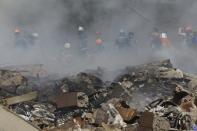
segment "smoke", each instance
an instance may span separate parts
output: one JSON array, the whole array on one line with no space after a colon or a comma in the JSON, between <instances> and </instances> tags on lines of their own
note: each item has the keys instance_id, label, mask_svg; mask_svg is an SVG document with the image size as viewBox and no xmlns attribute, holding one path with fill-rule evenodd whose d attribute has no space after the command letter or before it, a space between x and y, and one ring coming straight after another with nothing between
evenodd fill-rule
<instances>
[{"instance_id":1,"label":"smoke","mask_svg":"<svg viewBox=\"0 0 197 131\"><path fill-rule=\"evenodd\" d=\"M112 70L118 69L130 65L135 65L152 61L164 58L171 58L173 63L179 68L189 71L196 71L194 67L197 65L195 59L196 53L192 49L184 48L174 48L170 50L159 51L154 53L150 50L149 39L149 34L155 26L161 30L161 31L168 32L169 37L172 41L173 45L179 45L182 41L177 35L177 28L186 23L190 23L195 25L195 19L196 3L192 5L192 8L188 6L193 0L183 1L176 1L173 3L159 3L155 0L90 0L16 0L1 0L0 7L0 33L1 37L0 46L0 66L31 64L44 64L49 72L65 74L70 73L74 73L88 69L93 69L99 66ZM17 25L27 32L36 32L40 35L36 41L36 45L26 50L17 49L15 46L14 30ZM114 47L114 43L120 29L123 29L128 32L131 31L135 33L138 44L134 49L121 52ZM83 57L75 55L68 59L62 55L64 51L72 54L77 53L75 49L78 43L77 30L78 26L84 26L88 36L88 42L89 52L87 57ZM103 52L96 52L95 39L96 39L95 32L100 30L105 48ZM65 42L70 42L72 47L71 51L65 50L63 46ZM189 56L192 52L192 57ZM190 66L187 65L191 62Z\"/></svg>"},{"instance_id":2,"label":"smoke","mask_svg":"<svg viewBox=\"0 0 197 131\"><path fill-rule=\"evenodd\" d=\"M51 57L58 52L58 45L61 44L57 37L59 32L58 29L60 22L62 22L63 9L60 3L56 1L50 0L39 0L31 1L21 0L17 1L11 0L2 0L1 3L0 15L1 19L0 25L1 29L0 33L1 37L1 56L0 60L2 65L12 65L42 63L46 65L52 62L47 58ZM30 49L26 50L22 50L15 47L15 40L14 31L16 27L20 27L22 31L30 33L36 32L40 35L37 41L36 40L36 45Z\"/></svg>"}]
</instances>

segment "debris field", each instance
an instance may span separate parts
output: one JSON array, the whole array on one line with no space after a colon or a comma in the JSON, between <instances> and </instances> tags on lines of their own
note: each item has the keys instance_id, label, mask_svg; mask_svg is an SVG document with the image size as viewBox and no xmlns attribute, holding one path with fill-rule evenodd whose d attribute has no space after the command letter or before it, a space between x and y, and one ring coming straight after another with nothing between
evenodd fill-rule
<instances>
[{"instance_id":1,"label":"debris field","mask_svg":"<svg viewBox=\"0 0 197 131\"><path fill-rule=\"evenodd\" d=\"M167 131L194 130L197 125L197 76L183 72L179 69L174 68L169 60L163 60L141 65L128 67L118 70L116 78L112 81L105 81L103 76L107 71L101 68L97 70L91 70L82 72L75 75L62 78L53 77L48 75L45 71L41 69L41 65L23 66L20 70L15 67L10 67L0 70L0 97L1 109L14 114L12 117L16 117L25 121L27 125L36 128L33 130L48 131Z\"/></svg>"}]
</instances>

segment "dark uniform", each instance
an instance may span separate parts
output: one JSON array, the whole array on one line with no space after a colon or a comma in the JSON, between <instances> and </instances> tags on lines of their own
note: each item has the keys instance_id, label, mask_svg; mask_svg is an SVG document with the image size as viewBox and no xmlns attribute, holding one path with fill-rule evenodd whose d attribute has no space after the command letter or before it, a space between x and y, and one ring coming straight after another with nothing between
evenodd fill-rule
<instances>
[{"instance_id":1,"label":"dark uniform","mask_svg":"<svg viewBox=\"0 0 197 131\"><path fill-rule=\"evenodd\" d=\"M96 42L95 40L97 49L98 53L99 52L103 50L104 50L103 41L101 37L101 33L100 32L96 32Z\"/></svg>"},{"instance_id":2,"label":"dark uniform","mask_svg":"<svg viewBox=\"0 0 197 131\"><path fill-rule=\"evenodd\" d=\"M16 28L15 31L14 36L15 34L15 46L18 48L22 49L26 49L35 44L35 41L38 36L38 34L36 33L31 34L31 33L23 31L20 30L22 29Z\"/></svg>"},{"instance_id":3,"label":"dark uniform","mask_svg":"<svg viewBox=\"0 0 197 131\"><path fill-rule=\"evenodd\" d=\"M129 38L126 32L122 30L122 32L121 30L116 40L116 43L115 43L118 48L118 49L122 50L123 49L128 49L130 47Z\"/></svg>"},{"instance_id":4,"label":"dark uniform","mask_svg":"<svg viewBox=\"0 0 197 131\"><path fill-rule=\"evenodd\" d=\"M193 32L193 34L192 43L194 48L197 48L197 32Z\"/></svg>"},{"instance_id":5,"label":"dark uniform","mask_svg":"<svg viewBox=\"0 0 197 131\"><path fill-rule=\"evenodd\" d=\"M132 47L136 47L137 45L137 41L135 37L135 34L133 32L129 32L128 37L129 41L129 45Z\"/></svg>"},{"instance_id":6,"label":"dark uniform","mask_svg":"<svg viewBox=\"0 0 197 131\"><path fill-rule=\"evenodd\" d=\"M18 48L22 49L26 49L27 47L26 41L25 38L24 38L20 28L17 27L15 30L14 34L15 36L15 46Z\"/></svg>"},{"instance_id":7,"label":"dark uniform","mask_svg":"<svg viewBox=\"0 0 197 131\"><path fill-rule=\"evenodd\" d=\"M84 27L79 27L78 35L79 43L78 48L79 46L78 50L79 48L79 54L81 55L85 55L86 54L88 49L87 44L87 35L83 28Z\"/></svg>"},{"instance_id":8,"label":"dark uniform","mask_svg":"<svg viewBox=\"0 0 197 131\"><path fill-rule=\"evenodd\" d=\"M158 30L159 29L154 29L154 30L151 35L151 45L152 49L159 49L163 46L162 45L160 37L160 34Z\"/></svg>"}]
</instances>

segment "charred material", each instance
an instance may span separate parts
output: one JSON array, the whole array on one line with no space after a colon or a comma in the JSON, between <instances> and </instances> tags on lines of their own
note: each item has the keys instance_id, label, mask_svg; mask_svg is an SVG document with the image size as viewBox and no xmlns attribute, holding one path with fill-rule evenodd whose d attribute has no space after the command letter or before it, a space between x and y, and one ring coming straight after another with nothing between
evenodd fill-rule
<instances>
[{"instance_id":1,"label":"charred material","mask_svg":"<svg viewBox=\"0 0 197 131\"><path fill-rule=\"evenodd\" d=\"M119 130L159 131L178 130L191 130L196 125L197 119L197 102L196 85L197 76L185 73L178 69L173 68L169 60L165 60L163 61L155 62L148 64L131 67L121 70L115 80L110 82L106 82L99 77L103 72L99 72L100 75L94 75L94 73L80 73L76 75L57 80L46 77L45 78L33 79L25 77L18 72L8 71L1 71L2 80L0 94L0 99L2 106L6 106L11 111L21 118L30 123L40 130L50 131L67 130L112 130L110 131ZM13 87L16 89L12 92L10 91Z\"/></svg>"}]
</instances>

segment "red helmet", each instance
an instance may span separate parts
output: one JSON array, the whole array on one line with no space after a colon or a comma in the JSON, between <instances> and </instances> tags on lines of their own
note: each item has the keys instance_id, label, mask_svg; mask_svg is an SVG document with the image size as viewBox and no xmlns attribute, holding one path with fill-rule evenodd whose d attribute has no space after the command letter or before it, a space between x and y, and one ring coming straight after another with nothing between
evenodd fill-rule
<instances>
[{"instance_id":1,"label":"red helmet","mask_svg":"<svg viewBox=\"0 0 197 131\"><path fill-rule=\"evenodd\" d=\"M185 29L186 32L192 32L192 26L186 26Z\"/></svg>"},{"instance_id":2,"label":"red helmet","mask_svg":"<svg viewBox=\"0 0 197 131\"><path fill-rule=\"evenodd\" d=\"M102 45L103 43L102 39L98 38L97 40L96 38L96 45Z\"/></svg>"},{"instance_id":3,"label":"red helmet","mask_svg":"<svg viewBox=\"0 0 197 131\"><path fill-rule=\"evenodd\" d=\"M97 30L96 35L101 35L101 32L98 32Z\"/></svg>"},{"instance_id":4,"label":"red helmet","mask_svg":"<svg viewBox=\"0 0 197 131\"><path fill-rule=\"evenodd\" d=\"M22 30L18 27L16 27L14 31L16 33L20 33L21 31Z\"/></svg>"}]
</instances>

